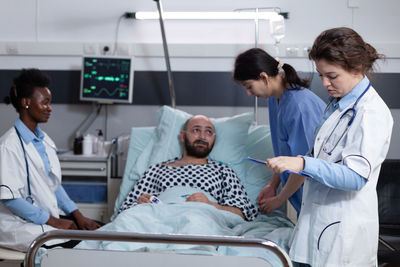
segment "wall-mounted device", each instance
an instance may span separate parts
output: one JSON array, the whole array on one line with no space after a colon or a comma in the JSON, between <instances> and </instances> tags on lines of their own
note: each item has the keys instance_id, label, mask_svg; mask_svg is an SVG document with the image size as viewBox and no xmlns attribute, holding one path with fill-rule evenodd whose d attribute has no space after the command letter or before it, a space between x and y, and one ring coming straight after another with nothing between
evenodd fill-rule
<instances>
[{"instance_id":1,"label":"wall-mounted device","mask_svg":"<svg viewBox=\"0 0 400 267\"><path fill-rule=\"evenodd\" d=\"M110 57L102 56L104 57L84 57L83 62L81 80L80 100L85 101L91 101L108 104L109 103L132 103L133 87L133 69L132 58Z\"/></svg>"}]
</instances>

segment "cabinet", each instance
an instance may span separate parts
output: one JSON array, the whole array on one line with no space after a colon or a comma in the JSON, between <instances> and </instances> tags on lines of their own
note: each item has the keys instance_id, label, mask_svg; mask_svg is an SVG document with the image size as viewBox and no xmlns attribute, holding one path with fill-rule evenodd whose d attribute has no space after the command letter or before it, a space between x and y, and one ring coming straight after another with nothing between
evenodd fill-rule
<instances>
[{"instance_id":1,"label":"cabinet","mask_svg":"<svg viewBox=\"0 0 400 267\"><path fill-rule=\"evenodd\" d=\"M67 152L59 155L62 174L62 184L72 200L74 200L81 212L87 217L107 223L113 212L113 208L116 196L118 192L121 179L115 179L111 177L111 161L110 157L95 155L75 155L71 152Z\"/></svg>"}]
</instances>

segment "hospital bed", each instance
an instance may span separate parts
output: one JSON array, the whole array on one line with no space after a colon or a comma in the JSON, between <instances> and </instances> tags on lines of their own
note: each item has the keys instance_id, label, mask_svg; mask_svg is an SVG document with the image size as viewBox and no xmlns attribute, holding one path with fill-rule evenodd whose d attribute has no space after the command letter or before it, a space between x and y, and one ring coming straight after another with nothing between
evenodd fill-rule
<instances>
[{"instance_id":1,"label":"hospital bed","mask_svg":"<svg viewBox=\"0 0 400 267\"><path fill-rule=\"evenodd\" d=\"M123 251L110 251L86 250L56 248L47 251L41 262L40 266L76 267L81 266L90 266L107 267L112 265L119 266L124 266L128 264L152 266L156 267L163 266L191 266L195 267L214 266L242 266L245 264L256 267L259 266L276 266L269 263L268 260L256 257L243 257L221 256L208 257L203 255L189 254L173 254ZM28 251L24 266L35 266L35 256L42 244L49 240L70 238L84 240L101 240L131 242L164 243L196 244L199 245L219 245L243 247L259 247L272 252L282 262L282 266L292 266L291 262L285 251L274 243L268 240L247 238L186 235L175 235L128 233L97 232L95 231L75 231L57 230L44 233L34 241Z\"/></svg>"},{"instance_id":2,"label":"hospital bed","mask_svg":"<svg viewBox=\"0 0 400 267\"><path fill-rule=\"evenodd\" d=\"M158 229L153 233L145 229L137 231L128 227L138 225L127 220L134 217L147 217L149 210L141 212L139 208L146 207L151 210L156 209L159 214L162 206L150 205L138 205L116 216L119 207L135 183L149 166L181 155L178 135L183 124L191 115L183 111L165 106L160 109L158 115L159 123L157 127L136 127L132 128L127 161L119 194L116 200L112 222L94 232L80 231L53 231L44 234L34 241L26 256L26 266L32 266L36 254L39 254L35 262L41 262L41 266L54 266L54 262L62 263L68 258L68 266L86 266L90 260L94 260L98 266L109 266L110 260L117 266L123 266L133 262L137 265L170 266L218 266L222 265L237 266L249 265L256 266L293 266L287 254L289 237L293 228L293 223L278 211L271 215L259 215L252 223L241 220L238 224L228 226L233 228L220 234L218 231L209 233L210 224L206 221L203 229L196 233L164 232ZM265 159L273 156L268 125L253 126L253 113L246 113L231 117L212 119L216 129L217 139L209 158L225 163L233 169L241 180L252 202L256 203L257 196L273 174L263 166L244 160L248 157ZM39 246L48 240L54 238L83 240L76 249L57 248L37 253ZM229 216L225 220L232 224L240 217L225 211L225 215L217 214L214 217ZM180 206L165 205L162 210L168 209L172 211ZM191 203L205 206L209 209L218 210L207 204ZM151 217L149 223L145 221L138 224L153 224ZM158 242L155 246L149 245ZM153 225L158 225L158 221Z\"/></svg>"}]
</instances>

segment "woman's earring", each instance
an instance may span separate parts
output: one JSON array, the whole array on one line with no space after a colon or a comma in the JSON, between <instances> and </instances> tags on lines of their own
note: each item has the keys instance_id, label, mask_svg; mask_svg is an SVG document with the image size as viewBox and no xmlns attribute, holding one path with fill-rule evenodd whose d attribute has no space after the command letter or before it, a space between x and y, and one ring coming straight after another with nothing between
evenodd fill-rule
<instances>
[{"instance_id":1,"label":"woman's earring","mask_svg":"<svg viewBox=\"0 0 400 267\"><path fill-rule=\"evenodd\" d=\"M27 104L25 108L28 109L29 107Z\"/></svg>"}]
</instances>

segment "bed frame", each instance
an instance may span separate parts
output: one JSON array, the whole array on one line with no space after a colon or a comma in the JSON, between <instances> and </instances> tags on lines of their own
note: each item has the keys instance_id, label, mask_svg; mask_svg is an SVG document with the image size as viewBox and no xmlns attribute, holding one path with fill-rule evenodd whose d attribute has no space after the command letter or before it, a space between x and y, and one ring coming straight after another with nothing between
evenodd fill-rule
<instances>
[{"instance_id":1,"label":"bed frame","mask_svg":"<svg viewBox=\"0 0 400 267\"><path fill-rule=\"evenodd\" d=\"M74 266L74 267L85 266L89 263L93 266L110 266L110 262L115 266L125 266L134 264L140 266L139 260L147 266L189 266L231 266L229 267L246 265L255 266L271 266L266 259L256 257L240 256L217 256L185 254L159 253L138 252L126 251L108 251L57 248L48 250L46 255L42 259L43 266ZM118 232L94 231L68 230L55 230L44 233L35 239L31 244L26 254L24 267L34 267L36 254L38 250L45 242L55 239L96 240L131 242L158 243L170 243L204 245L254 247L263 248L270 251L279 258L283 266L288 267L292 267L291 261L286 252L273 242L268 240L260 239L238 237L216 236L157 234L149 234Z\"/></svg>"}]
</instances>

